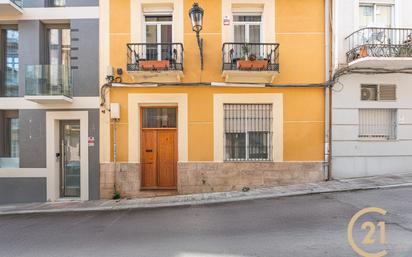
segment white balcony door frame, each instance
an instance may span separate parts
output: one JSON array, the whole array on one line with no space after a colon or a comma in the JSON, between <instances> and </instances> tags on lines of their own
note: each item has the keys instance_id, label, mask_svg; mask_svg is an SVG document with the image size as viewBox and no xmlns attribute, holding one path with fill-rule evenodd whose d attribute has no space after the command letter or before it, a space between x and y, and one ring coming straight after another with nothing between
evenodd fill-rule
<instances>
[{"instance_id":1,"label":"white balcony door frame","mask_svg":"<svg viewBox=\"0 0 412 257\"><path fill-rule=\"evenodd\" d=\"M147 26L150 25L156 25L157 41L158 44L162 43L161 26L164 25L168 25L172 26L172 33L173 31L173 14L169 12L166 12L162 13L144 13L143 20L143 30L142 28L143 33L142 38L143 38L143 42L147 43L146 32L147 34ZM170 21L146 21L146 16L172 16L172 20ZM161 53L161 45L157 45L157 56L159 62L162 58ZM146 50L144 53L144 57L146 58ZM172 34L172 43L173 41L173 32Z\"/></svg>"},{"instance_id":2,"label":"white balcony door frame","mask_svg":"<svg viewBox=\"0 0 412 257\"><path fill-rule=\"evenodd\" d=\"M366 1L363 0L359 1L355 1L355 26L355 30L361 29L360 22L360 7L363 6L373 6L374 10L373 17L374 21L372 22L375 23L376 21L377 6L390 6L392 7L391 14L391 24L390 28L392 28L397 27L398 19L397 21L398 14L397 1L390 0L386 1ZM370 27L369 25L366 27Z\"/></svg>"},{"instance_id":3,"label":"white balcony door frame","mask_svg":"<svg viewBox=\"0 0 412 257\"><path fill-rule=\"evenodd\" d=\"M391 24L389 27L389 28L394 27L395 21L395 15L394 8L394 4L390 4L372 3L361 3L359 4L359 8L362 6L366 6L373 7L373 20L372 24L377 24L376 23L377 19L378 8L379 6L390 7L391 9ZM376 25L372 25L374 26Z\"/></svg>"},{"instance_id":4,"label":"white balcony door frame","mask_svg":"<svg viewBox=\"0 0 412 257\"><path fill-rule=\"evenodd\" d=\"M263 43L264 39L263 30L263 24L262 19L263 21L262 13L233 13L233 18L232 16L233 22L233 42L235 39L235 26L238 25L244 25L245 27L245 43L250 43L250 40L249 35L250 37L249 30L250 32L249 27L252 25L259 25L260 41L259 43ZM261 17L261 21L258 22L254 21L246 21L248 22L242 21L243 22L238 21L234 21L234 17L237 16L259 16Z\"/></svg>"}]
</instances>

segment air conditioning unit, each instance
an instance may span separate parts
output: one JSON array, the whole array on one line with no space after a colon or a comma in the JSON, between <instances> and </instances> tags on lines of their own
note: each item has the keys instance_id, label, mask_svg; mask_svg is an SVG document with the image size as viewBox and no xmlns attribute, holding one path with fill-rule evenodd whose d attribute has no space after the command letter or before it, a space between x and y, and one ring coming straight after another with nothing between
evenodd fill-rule
<instances>
[{"instance_id":1,"label":"air conditioning unit","mask_svg":"<svg viewBox=\"0 0 412 257\"><path fill-rule=\"evenodd\" d=\"M377 99L377 87L368 87L364 86L366 87L362 87L361 92L361 100L368 101L376 101Z\"/></svg>"}]
</instances>

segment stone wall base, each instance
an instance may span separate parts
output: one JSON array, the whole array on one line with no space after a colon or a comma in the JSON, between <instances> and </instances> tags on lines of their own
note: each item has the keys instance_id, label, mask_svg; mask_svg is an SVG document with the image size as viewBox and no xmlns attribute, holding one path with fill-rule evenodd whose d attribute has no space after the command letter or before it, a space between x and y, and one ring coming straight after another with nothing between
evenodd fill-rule
<instances>
[{"instance_id":1,"label":"stone wall base","mask_svg":"<svg viewBox=\"0 0 412 257\"><path fill-rule=\"evenodd\" d=\"M185 194L215 192L239 191L245 188L251 189L287 185L300 184L324 181L323 162L276 162L278 163L261 162L245 163L239 162L221 163L207 162L201 163L191 162L189 163L178 163L178 190L179 194Z\"/></svg>"},{"instance_id":2,"label":"stone wall base","mask_svg":"<svg viewBox=\"0 0 412 257\"><path fill-rule=\"evenodd\" d=\"M116 182L116 187L122 198L134 198L139 196L141 183L141 177L140 164L134 163L116 163L116 165L113 163L101 163L100 166L100 195L101 199L112 199L115 191L114 187Z\"/></svg>"},{"instance_id":3,"label":"stone wall base","mask_svg":"<svg viewBox=\"0 0 412 257\"><path fill-rule=\"evenodd\" d=\"M239 191L245 188L252 189L286 185L301 184L324 181L323 162L278 162L274 163L266 162L235 162L225 163L203 162L178 163L178 194L187 194L216 192ZM116 187L122 198L131 198L148 197L147 192L140 191L141 183L141 168L139 163L102 163L100 169L101 173L100 178L100 185L101 199L112 199L114 192L115 178L116 176Z\"/></svg>"}]
</instances>

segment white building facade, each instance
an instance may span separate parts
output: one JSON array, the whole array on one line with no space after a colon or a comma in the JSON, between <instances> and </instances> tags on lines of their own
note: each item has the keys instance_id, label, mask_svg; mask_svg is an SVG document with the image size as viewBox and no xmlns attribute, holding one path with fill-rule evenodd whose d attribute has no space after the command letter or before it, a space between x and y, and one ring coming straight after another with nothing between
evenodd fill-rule
<instances>
[{"instance_id":1,"label":"white building facade","mask_svg":"<svg viewBox=\"0 0 412 257\"><path fill-rule=\"evenodd\" d=\"M333 66L336 82L333 88L332 99L332 178L348 178L408 172L412 172L412 14L412 1L408 0L335 0L333 18Z\"/></svg>"}]
</instances>

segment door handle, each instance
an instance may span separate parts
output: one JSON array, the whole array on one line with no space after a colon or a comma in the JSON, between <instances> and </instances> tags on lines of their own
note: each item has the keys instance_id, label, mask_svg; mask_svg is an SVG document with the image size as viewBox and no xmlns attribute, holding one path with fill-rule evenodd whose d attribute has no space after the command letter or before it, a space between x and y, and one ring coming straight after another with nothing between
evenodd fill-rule
<instances>
[{"instance_id":1,"label":"door handle","mask_svg":"<svg viewBox=\"0 0 412 257\"><path fill-rule=\"evenodd\" d=\"M146 149L145 152L149 153L153 152L153 149Z\"/></svg>"}]
</instances>

